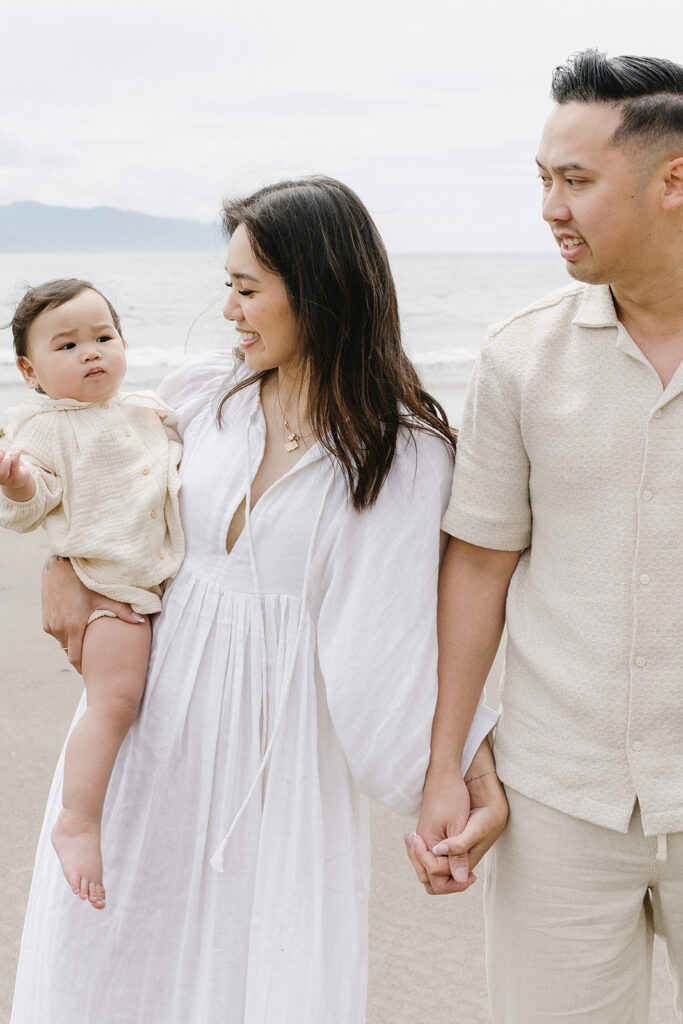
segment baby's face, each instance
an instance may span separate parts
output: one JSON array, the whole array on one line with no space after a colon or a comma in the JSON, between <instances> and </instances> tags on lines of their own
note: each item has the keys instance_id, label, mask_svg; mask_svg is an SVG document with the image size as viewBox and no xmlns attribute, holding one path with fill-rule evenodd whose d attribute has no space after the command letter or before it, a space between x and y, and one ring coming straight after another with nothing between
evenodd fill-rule
<instances>
[{"instance_id":1,"label":"baby's face","mask_svg":"<svg viewBox=\"0 0 683 1024\"><path fill-rule=\"evenodd\" d=\"M46 310L35 319L28 330L28 354L18 360L19 369L31 388L39 386L52 399L69 398L84 402L95 402L105 400L117 392L126 371L125 343L114 325L111 313L103 297L90 289L86 289L74 298L60 306Z\"/></svg>"}]
</instances>

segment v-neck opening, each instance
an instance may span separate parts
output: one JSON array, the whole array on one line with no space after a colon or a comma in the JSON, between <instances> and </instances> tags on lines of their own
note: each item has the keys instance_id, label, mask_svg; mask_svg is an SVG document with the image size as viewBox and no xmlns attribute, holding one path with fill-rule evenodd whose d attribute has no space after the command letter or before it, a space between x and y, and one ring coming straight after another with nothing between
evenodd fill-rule
<instances>
[{"instance_id":1,"label":"v-neck opening","mask_svg":"<svg viewBox=\"0 0 683 1024\"><path fill-rule=\"evenodd\" d=\"M259 423L262 433L262 445L260 451L260 457L249 481L245 478L245 485L238 502L223 532L223 551L227 559L233 555L248 527L248 521L253 519L254 510L261 505L263 501L277 485L295 473L301 468L322 457L321 442L317 441L306 451L298 461L281 475L271 482L256 501L250 504L247 499L265 456L266 430L266 423L259 389L256 396L255 405L249 413L245 430L249 431L255 418ZM231 548L227 550L227 538L234 520L242 505L244 505L244 523ZM313 458L310 453L316 453ZM253 472L250 466L249 473Z\"/></svg>"},{"instance_id":2,"label":"v-neck opening","mask_svg":"<svg viewBox=\"0 0 683 1024\"><path fill-rule=\"evenodd\" d=\"M617 325L617 348L624 354L645 366L651 374L655 376L661 390L656 404L665 404L678 395L683 388L683 359L679 363L666 385L663 382L659 372L654 364L633 338L623 324L618 320Z\"/></svg>"}]
</instances>

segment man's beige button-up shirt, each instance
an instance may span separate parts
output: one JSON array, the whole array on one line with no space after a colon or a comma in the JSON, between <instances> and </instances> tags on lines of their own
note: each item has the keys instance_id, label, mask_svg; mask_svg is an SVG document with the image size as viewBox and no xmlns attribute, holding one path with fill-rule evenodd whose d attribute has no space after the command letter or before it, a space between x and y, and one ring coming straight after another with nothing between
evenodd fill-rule
<instances>
[{"instance_id":1,"label":"man's beige button-up shirt","mask_svg":"<svg viewBox=\"0 0 683 1024\"><path fill-rule=\"evenodd\" d=\"M665 390L656 372L617 319L609 287L572 284L491 330L472 377L460 432L452 498L442 524L448 533L478 546L523 552L511 583L507 604L508 634L502 693L503 714L496 735L496 759L502 780L529 797L590 822L625 832L637 797L646 834L683 831L683 364Z\"/></svg>"}]
</instances>

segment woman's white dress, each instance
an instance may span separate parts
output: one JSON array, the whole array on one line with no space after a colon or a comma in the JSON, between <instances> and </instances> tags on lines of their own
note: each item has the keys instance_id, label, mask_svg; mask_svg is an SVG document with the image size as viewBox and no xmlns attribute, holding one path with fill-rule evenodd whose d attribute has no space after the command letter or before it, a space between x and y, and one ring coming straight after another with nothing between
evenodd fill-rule
<instances>
[{"instance_id":1,"label":"woman's white dress","mask_svg":"<svg viewBox=\"0 0 683 1024\"><path fill-rule=\"evenodd\" d=\"M400 813L413 813L418 806L427 760L436 686L435 608L441 514L450 492L451 462L443 442L420 432L402 433L392 469L375 506L359 515L350 506L341 472L318 444L260 497L230 555L226 551L227 529L264 455L265 424L256 386L246 389L226 403L222 430L216 426L216 399L236 377L233 355L214 354L179 371L166 381L160 395L176 411L183 442L181 508L186 540L186 561L165 594L163 611L157 618L144 705L119 754L106 802L102 836L108 907L98 912L71 894L48 836L61 804L62 763L57 766L39 846L22 944L11 1024L360 1024L364 1019L367 960L368 843L366 794ZM495 714L480 707L467 747L470 755L495 721Z\"/></svg>"}]
</instances>

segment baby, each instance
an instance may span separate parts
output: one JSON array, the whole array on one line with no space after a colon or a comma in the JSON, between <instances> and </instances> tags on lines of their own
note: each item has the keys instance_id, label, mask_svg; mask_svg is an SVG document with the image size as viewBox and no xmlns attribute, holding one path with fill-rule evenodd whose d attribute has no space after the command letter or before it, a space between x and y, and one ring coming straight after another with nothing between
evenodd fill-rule
<instances>
[{"instance_id":1,"label":"baby","mask_svg":"<svg viewBox=\"0 0 683 1024\"><path fill-rule=\"evenodd\" d=\"M44 523L54 555L69 558L83 585L108 598L129 603L141 619L138 625L118 619L112 611L98 609L89 618L83 642L82 668L88 706L70 733L65 752L62 808L51 837L72 891L100 910L105 904L100 836L102 813L107 787L121 743L138 712L146 676L151 636L149 615L159 611L162 584L177 573L184 551L178 508L180 440L165 421L171 411L151 392L118 394L126 369L126 353L118 316L109 301L86 280L55 280L29 290L20 301L11 324L18 367L28 385L43 397L7 411L5 432L14 449L0 449L0 525L25 533Z\"/></svg>"}]
</instances>

